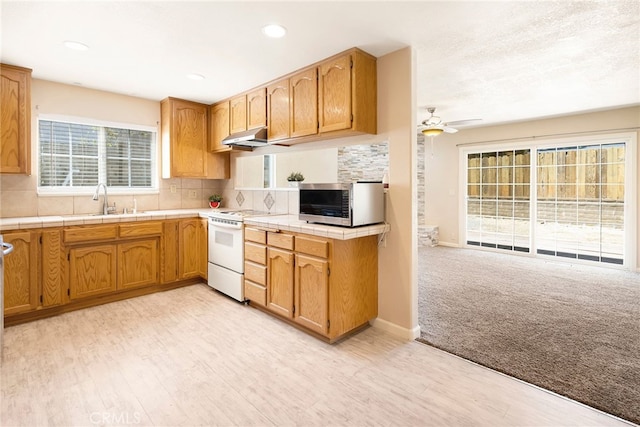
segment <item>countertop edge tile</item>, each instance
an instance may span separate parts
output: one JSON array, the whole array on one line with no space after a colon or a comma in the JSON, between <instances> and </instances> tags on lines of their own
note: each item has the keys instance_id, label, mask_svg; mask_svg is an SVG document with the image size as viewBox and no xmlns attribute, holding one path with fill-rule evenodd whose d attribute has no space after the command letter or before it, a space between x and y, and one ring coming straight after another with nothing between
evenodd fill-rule
<instances>
[{"instance_id":1,"label":"countertop edge tile","mask_svg":"<svg viewBox=\"0 0 640 427\"><path fill-rule=\"evenodd\" d=\"M249 225L261 227L269 230L274 229L312 235L320 237L325 237L340 240L346 240L373 235L377 235L389 231L389 224L377 224L366 226L353 228L349 228L317 224L310 224L299 220L297 215L282 215L277 218L264 216L256 217L249 217L244 219L245 225Z\"/></svg>"}]
</instances>

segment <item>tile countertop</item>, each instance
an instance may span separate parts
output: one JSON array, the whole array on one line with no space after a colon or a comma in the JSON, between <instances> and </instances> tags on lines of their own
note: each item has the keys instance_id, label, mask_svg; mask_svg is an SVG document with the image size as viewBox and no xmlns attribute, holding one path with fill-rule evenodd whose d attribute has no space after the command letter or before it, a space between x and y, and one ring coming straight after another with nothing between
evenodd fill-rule
<instances>
[{"instance_id":1,"label":"tile countertop","mask_svg":"<svg viewBox=\"0 0 640 427\"><path fill-rule=\"evenodd\" d=\"M5 231L21 229L28 229L80 225L101 224L139 221L158 220L197 217L206 218L211 210L208 208L204 209L183 209L167 210L147 211L135 214L95 215L88 214L80 215L56 216L28 217L6 218L0 218L0 232Z\"/></svg>"},{"instance_id":2,"label":"tile countertop","mask_svg":"<svg viewBox=\"0 0 640 427\"><path fill-rule=\"evenodd\" d=\"M264 229L288 231L343 240L358 238L371 235L377 235L389 232L390 226L386 223L352 228L315 224L299 220L297 215L273 215L269 216L248 217L244 219L245 225L256 226Z\"/></svg>"}]
</instances>

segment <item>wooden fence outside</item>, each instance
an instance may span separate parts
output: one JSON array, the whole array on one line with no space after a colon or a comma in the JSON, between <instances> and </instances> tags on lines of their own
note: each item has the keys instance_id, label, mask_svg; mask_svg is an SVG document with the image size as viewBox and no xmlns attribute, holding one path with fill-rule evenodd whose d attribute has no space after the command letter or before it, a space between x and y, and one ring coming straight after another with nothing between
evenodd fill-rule
<instances>
[{"instance_id":1,"label":"wooden fence outside","mask_svg":"<svg viewBox=\"0 0 640 427\"><path fill-rule=\"evenodd\" d=\"M539 150L537 156L537 200L543 200L624 202L625 148L624 144L612 144L603 146L575 147L545 150ZM468 154L467 195L472 198L529 200L530 196L530 150L513 150L509 151Z\"/></svg>"}]
</instances>

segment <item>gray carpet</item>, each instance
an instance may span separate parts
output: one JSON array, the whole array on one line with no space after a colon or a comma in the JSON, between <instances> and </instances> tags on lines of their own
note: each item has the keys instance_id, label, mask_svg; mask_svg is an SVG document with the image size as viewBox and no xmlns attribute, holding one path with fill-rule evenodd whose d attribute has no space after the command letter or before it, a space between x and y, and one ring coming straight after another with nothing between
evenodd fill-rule
<instances>
[{"instance_id":1,"label":"gray carpet","mask_svg":"<svg viewBox=\"0 0 640 427\"><path fill-rule=\"evenodd\" d=\"M640 274L583 265L575 265L476 250L441 247L420 247L419 252L419 319L422 341L462 357L555 392L640 425Z\"/></svg>"}]
</instances>

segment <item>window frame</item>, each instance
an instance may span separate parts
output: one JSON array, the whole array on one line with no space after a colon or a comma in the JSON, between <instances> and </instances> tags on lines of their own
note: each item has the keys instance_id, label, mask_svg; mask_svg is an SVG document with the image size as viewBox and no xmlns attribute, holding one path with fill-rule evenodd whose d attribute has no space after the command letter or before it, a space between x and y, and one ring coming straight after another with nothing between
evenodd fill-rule
<instances>
[{"instance_id":1,"label":"window frame","mask_svg":"<svg viewBox=\"0 0 640 427\"><path fill-rule=\"evenodd\" d=\"M36 162L36 178L37 184L36 191L38 196L72 196L93 195L95 191L95 186L79 187L41 186L39 178L41 149L40 138L40 121L49 121L83 125L115 128L151 132L155 135L152 142L151 151L151 187L126 187L118 186L108 187L109 195L122 195L159 194L159 170L160 164L158 144L159 138L158 126L153 126L107 121L84 117L49 114L39 114L36 121L36 151L37 155ZM106 145L100 144L98 148L98 160L99 166L106 175L107 161ZM100 178L103 174L99 174L99 182L102 182Z\"/></svg>"}]
</instances>

